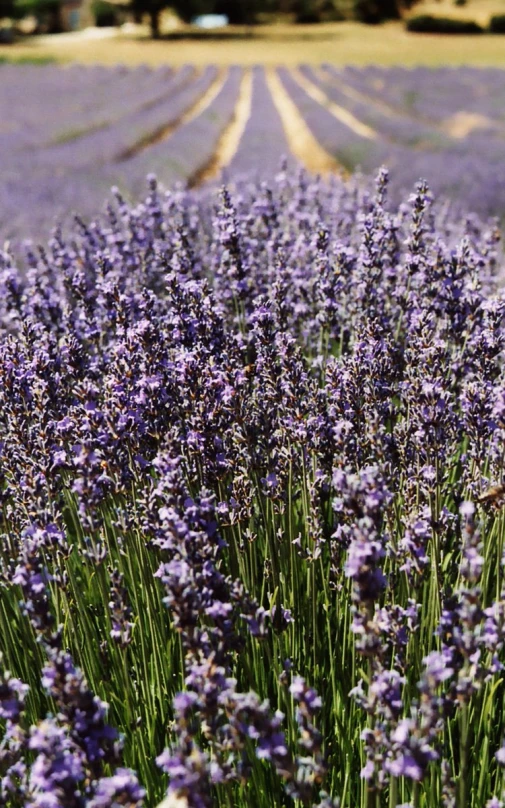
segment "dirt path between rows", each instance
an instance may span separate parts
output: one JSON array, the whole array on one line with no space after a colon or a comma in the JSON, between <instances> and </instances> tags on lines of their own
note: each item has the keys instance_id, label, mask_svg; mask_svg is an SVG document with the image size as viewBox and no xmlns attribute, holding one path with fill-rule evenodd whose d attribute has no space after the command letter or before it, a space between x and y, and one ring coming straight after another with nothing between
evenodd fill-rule
<instances>
[{"instance_id":1,"label":"dirt path between rows","mask_svg":"<svg viewBox=\"0 0 505 808\"><path fill-rule=\"evenodd\" d=\"M358 90L346 84L341 75L337 75L323 67L319 70L324 82L335 83L341 91L349 97L358 100L376 107L384 116L394 119L400 117L408 118L414 121L419 121L431 125L436 124L433 120L417 114L413 116L404 105L399 104L395 104L380 97L372 93L381 93L385 86L385 80L376 78L370 80L370 90Z\"/></svg>"},{"instance_id":2,"label":"dirt path between rows","mask_svg":"<svg viewBox=\"0 0 505 808\"><path fill-rule=\"evenodd\" d=\"M133 146L126 149L116 158L116 162L122 162L132 158L143 151L169 138L175 130L186 124L202 113L214 100L223 87L227 73L227 68L220 68L216 77L204 93L181 115L174 121L157 129L138 142Z\"/></svg>"},{"instance_id":3,"label":"dirt path between rows","mask_svg":"<svg viewBox=\"0 0 505 808\"><path fill-rule=\"evenodd\" d=\"M80 139L105 129L111 129L123 120L127 116L131 114L131 109L124 107L115 118L106 117L92 125L73 132L69 138L65 133L60 133L54 136L51 140L44 144L43 148L49 148ZM168 84L176 86L169 86L165 92L140 105L136 109L136 113L147 111L158 105L171 99L172 97L198 78L203 72L201 68L193 68L192 74L186 77L181 83L177 84L183 67L175 68ZM122 159L120 155L116 160ZM128 153L126 149L124 153Z\"/></svg>"},{"instance_id":4,"label":"dirt path between rows","mask_svg":"<svg viewBox=\"0 0 505 808\"><path fill-rule=\"evenodd\" d=\"M324 107L338 120L349 128L357 135L370 140L377 139L377 133L370 127L357 119L351 112L332 101L318 86L314 84L308 79L296 68L291 72L295 80L311 98Z\"/></svg>"},{"instance_id":5,"label":"dirt path between rows","mask_svg":"<svg viewBox=\"0 0 505 808\"><path fill-rule=\"evenodd\" d=\"M443 121L441 127L447 134L456 139L463 139L476 130L495 129L499 128L495 121L483 115L462 110L456 113Z\"/></svg>"},{"instance_id":6,"label":"dirt path between rows","mask_svg":"<svg viewBox=\"0 0 505 808\"><path fill-rule=\"evenodd\" d=\"M421 116L413 116L403 108L387 104L383 101L349 86L335 75L324 68L316 67L312 70L321 81L336 83L340 91L350 99L365 103L379 110L382 115L391 119L403 118L415 122L416 120L429 125L435 130L442 131L455 139L463 139L476 130L500 128L496 121L484 115L463 110L458 112L444 120L440 122ZM383 86L382 81L377 89L381 90Z\"/></svg>"},{"instance_id":7,"label":"dirt path between rows","mask_svg":"<svg viewBox=\"0 0 505 808\"><path fill-rule=\"evenodd\" d=\"M345 80L329 72L323 67L315 67L311 66L314 73L323 83L330 84L335 84L339 91L351 100L367 104L374 107L380 111L380 113L386 117L393 119L402 113L394 110L378 99L368 95L365 93L356 89L345 83Z\"/></svg>"},{"instance_id":8,"label":"dirt path between rows","mask_svg":"<svg viewBox=\"0 0 505 808\"><path fill-rule=\"evenodd\" d=\"M248 68L244 73L240 86L238 99L232 119L221 135L215 152L209 163L194 175L189 181L189 187L197 187L218 177L222 171L232 160L237 150L251 113L252 105L252 72Z\"/></svg>"},{"instance_id":9,"label":"dirt path between rows","mask_svg":"<svg viewBox=\"0 0 505 808\"><path fill-rule=\"evenodd\" d=\"M277 73L274 68L266 68L267 83L275 106L280 116L290 151L303 166L310 172L321 174L337 173L342 174L346 173L342 166L322 147L313 135L303 119L299 111L282 84Z\"/></svg>"}]
</instances>

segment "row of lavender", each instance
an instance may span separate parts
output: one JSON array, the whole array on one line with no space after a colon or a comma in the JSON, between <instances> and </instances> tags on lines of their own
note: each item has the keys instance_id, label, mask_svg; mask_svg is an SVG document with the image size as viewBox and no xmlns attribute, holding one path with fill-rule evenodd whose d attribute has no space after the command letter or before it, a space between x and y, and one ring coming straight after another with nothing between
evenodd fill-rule
<instances>
[{"instance_id":1,"label":"row of lavender","mask_svg":"<svg viewBox=\"0 0 505 808\"><path fill-rule=\"evenodd\" d=\"M2 183L0 205L0 232L3 239L13 236L40 236L58 222L68 223L72 211L88 216L95 212L114 185L131 198L138 198L145 190L145 175L154 170L167 185L191 182L212 160L221 136L233 119L244 73L239 67L223 71L211 66L200 73L189 66L178 70L118 69L64 70L56 68L33 69L5 68L0 94L0 107L11 114L0 135ZM252 112L247 129L228 169L244 173L259 165L264 176L270 176L279 168L282 158L289 150L282 125L268 90L264 72L258 68L253 71L252 94ZM28 84L29 96L19 105L20 89Z\"/></svg>"},{"instance_id":2,"label":"row of lavender","mask_svg":"<svg viewBox=\"0 0 505 808\"><path fill-rule=\"evenodd\" d=\"M0 803L11 808L154 808L168 790L194 808L259 806L502 808L505 797L505 607L503 482L505 303L498 233L473 217L452 219L423 186L397 209L387 204L387 175L382 172L375 189L358 180L323 182L285 171L270 185L238 181L236 193L158 191L153 179L147 201L133 209L118 196L106 218L26 255L21 270L7 252L0 261L0 495L1 499L0 588Z\"/></svg>"},{"instance_id":3,"label":"row of lavender","mask_svg":"<svg viewBox=\"0 0 505 808\"><path fill-rule=\"evenodd\" d=\"M145 174L154 170L166 186L197 179L213 158L226 127L233 121L244 72L239 68L197 70L189 66L178 69L74 68L1 66L0 105L3 114L0 135L0 238L42 236L57 220L68 220L72 210L91 216L114 185L134 200L143 192ZM285 88L317 140L345 169L371 171L384 163L393 168L395 200L421 176L428 179L436 191L446 193L465 208L502 217L505 210L505 123L503 117L503 73L498 70L465 70L342 69L328 67L279 70ZM239 148L224 173L231 178L252 171L263 177L271 177L290 148L285 129L296 128L296 121L280 121L277 100L270 93L263 68L254 68L251 112ZM341 115L335 116L335 108L351 114L357 126ZM315 99L309 89L319 92Z\"/></svg>"},{"instance_id":4,"label":"row of lavender","mask_svg":"<svg viewBox=\"0 0 505 808\"><path fill-rule=\"evenodd\" d=\"M385 164L394 169L394 192L397 199L420 177L427 178L434 189L458 201L462 207L482 214L503 216L505 211L505 120L503 113L504 71L471 69L461 70L352 69L340 70L326 65L322 70L303 66L300 71L310 85L319 89L327 100L352 113L357 121L370 127L369 133L363 133L344 122L337 120L332 111L310 96L288 69L280 71L283 82L317 140L350 171L359 167L367 173Z\"/></svg>"},{"instance_id":5,"label":"row of lavender","mask_svg":"<svg viewBox=\"0 0 505 808\"><path fill-rule=\"evenodd\" d=\"M442 121L452 114L462 110L468 110L490 118L497 123L505 123L503 100L503 70L499 68L491 68L479 69L463 66L455 68L425 68L405 69L400 67L383 69L378 67L358 68L349 67L341 69L327 66L327 70L340 78L343 82L356 89L362 91L398 111L409 111L417 117L424 118L432 122Z\"/></svg>"}]
</instances>

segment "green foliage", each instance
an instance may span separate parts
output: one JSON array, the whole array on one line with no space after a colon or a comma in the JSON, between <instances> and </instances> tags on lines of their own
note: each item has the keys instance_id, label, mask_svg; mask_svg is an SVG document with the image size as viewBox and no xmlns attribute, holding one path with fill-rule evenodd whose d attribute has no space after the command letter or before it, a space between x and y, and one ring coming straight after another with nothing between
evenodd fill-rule
<instances>
[{"instance_id":1,"label":"green foliage","mask_svg":"<svg viewBox=\"0 0 505 808\"><path fill-rule=\"evenodd\" d=\"M36 16L45 14L59 9L60 4L60 0L14 0L14 5L17 13L21 16L32 14Z\"/></svg>"},{"instance_id":2,"label":"green foliage","mask_svg":"<svg viewBox=\"0 0 505 808\"><path fill-rule=\"evenodd\" d=\"M383 21L389 19L397 19L399 16L399 8L397 0L355 0L354 7L354 15L357 20L365 24L372 25L378 24Z\"/></svg>"},{"instance_id":3,"label":"green foliage","mask_svg":"<svg viewBox=\"0 0 505 808\"><path fill-rule=\"evenodd\" d=\"M359 22L370 25L379 24L382 20L379 7L377 0L356 0L354 7L354 13L355 17Z\"/></svg>"},{"instance_id":4,"label":"green foliage","mask_svg":"<svg viewBox=\"0 0 505 808\"><path fill-rule=\"evenodd\" d=\"M501 34L505 33L505 15L495 15L491 17L489 25L489 32L492 33Z\"/></svg>"},{"instance_id":5,"label":"green foliage","mask_svg":"<svg viewBox=\"0 0 505 808\"><path fill-rule=\"evenodd\" d=\"M61 31L60 8L61 4L60 0L14 0L13 17L20 19L25 16L32 15L37 19L40 28L50 33Z\"/></svg>"},{"instance_id":6,"label":"green foliage","mask_svg":"<svg viewBox=\"0 0 505 808\"><path fill-rule=\"evenodd\" d=\"M296 15L295 19L297 23L306 23L310 24L333 20L340 20L344 17L334 1L332 0L297 0L292 9Z\"/></svg>"},{"instance_id":7,"label":"green foliage","mask_svg":"<svg viewBox=\"0 0 505 808\"><path fill-rule=\"evenodd\" d=\"M118 25L118 8L116 5L106 2L106 0L94 0L92 7L92 11L95 21L96 27L103 27Z\"/></svg>"},{"instance_id":8,"label":"green foliage","mask_svg":"<svg viewBox=\"0 0 505 808\"><path fill-rule=\"evenodd\" d=\"M408 31L419 33L463 34L480 34L484 32L483 28L474 21L441 17L425 14L412 17L407 21L406 26Z\"/></svg>"},{"instance_id":9,"label":"green foliage","mask_svg":"<svg viewBox=\"0 0 505 808\"><path fill-rule=\"evenodd\" d=\"M14 5L13 0L0 0L0 19L5 18L9 18L13 16L13 11Z\"/></svg>"},{"instance_id":10,"label":"green foliage","mask_svg":"<svg viewBox=\"0 0 505 808\"><path fill-rule=\"evenodd\" d=\"M306 12L300 12L296 18L296 22L300 24L313 24L321 22L321 17L317 12L313 11Z\"/></svg>"},{"instance_id":11,"label":"green foliage","mask_svg":"<svg viewBox=\"0 0 505 808\"><path fill-rule=\"evenodd\" d=\"M296 16L296 22L301 23L318 23L321 21L319 5L316 0L298 0L295 6Z\"/></svg>"},{"instance_id":12,"label":"green foliage","mask_svg":"<svg viewBox=\"0 0 505 808\"><path fill-rule=\"evenodd\" d=\"M213 9L214 13L221 14L225 14L228 18L231 24L252 24L255 20L256 15L264 4L256 2L258 0L217 0Z\"/></svg>"},{"instance_id":13,"label":"green foliage","mask_svg":"<svg viewBox=\"0 0 505 808\"><path fill-rule=\"evenodd\" d=\"M193 17L205 13L212 13L215 8L215 0L131 0L131 9L136 16L149 15L150 19L152 36L155 38L159 36L159 18L162 10L168 7L172 8L184 22L190 22Z\"/></svg>"},{"instance_id":14,"label":"green foliage","mask_svg":"<svg viewBox=\"0 0 505 808\"><path fill-rule=\"evenodd\" d=\"M192 18L200 14L210 13L214 13L216 4L214 0L172 0L169 4L176 12L183 21L190 22ZM241 0L237 0L238 5Z\"/></svg>"}]
</instances>

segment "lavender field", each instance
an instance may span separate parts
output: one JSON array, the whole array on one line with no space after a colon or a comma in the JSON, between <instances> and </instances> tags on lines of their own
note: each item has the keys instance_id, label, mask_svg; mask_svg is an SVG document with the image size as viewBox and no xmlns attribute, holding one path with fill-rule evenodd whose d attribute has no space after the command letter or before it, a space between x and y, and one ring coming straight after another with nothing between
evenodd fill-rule
<instances>
[{"instance_id":1,"label":"lavender field","mask_svg":"<svg viewBox=\"0 0 505 808\"><path fill-rule=\"evenodd\" d=\"M0 211L0 807L30 808L503 808L505 801L505 366L505 304L501 234L505 83L495 70L428 70L307 68L110 69L2 66L0 72L2 195Z\"/></svg>"},{"instance_id":2,"label":"lavender field","mask_svg":"<svg viewBox=\"0 0 505 808\"><path fill-rule=\"evenodd\" d=\"M245 173L268 179L276 173L283 156L314 171L311 149L296 150L296 133L305 126L327 156L326 170L375 172L383 163L392 169L391 193L397 204L420 177L427 179L434 193L447 195L463 209L501 217L505 216L505 92L502 73L499 69L411 69L304 67L297 69L278 68L276 85L272 85L271 69L258 68L128 68L33 66L0 65L0 110L5 113L0 131L0 239L43 238L56 223L70 223L74 212L90 217L101 209L112 185L133 202L146 192L145 176L153 171L166 188L178 183L192 187L226 178L233 180ZM291 114L285 114L286 97L293 107Z\"/></svg>"}]
</instances>

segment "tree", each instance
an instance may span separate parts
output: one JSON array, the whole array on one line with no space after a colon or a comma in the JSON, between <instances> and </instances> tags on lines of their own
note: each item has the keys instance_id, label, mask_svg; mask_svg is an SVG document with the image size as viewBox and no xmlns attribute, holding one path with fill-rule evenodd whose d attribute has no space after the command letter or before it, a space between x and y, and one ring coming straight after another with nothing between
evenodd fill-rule
<instances>
[{"instance_id":1,"label":"tree","mask_svg":"<svg viewBox=\"0 0 505 808\"><path fill-rule=\"evenodd\" d=\"M145 14L149 15L151 30L151 34L153 38L158 38L160 34L159 27L160 14L165 8L170 7L176 12L183 21L188 22L195 16L206 13L211 13L214 9L215 0L131 0L130 7L134 15L138 18Z\"/></svg>"},{"instance_id":2,"label":"tree","mask_svg":"<svg viewBox=\"0 0 505 808\"><path fill-rule=\"evenodd\" d=\"M227 16L231 24L243 24L248 25L253 24L260 4L255 0L216 0L214 10L218 14L223 14Z\"/></svg>"},{"instance_id":3,"label":"tree","mask_svg":"<svg viewBox=\"0 0 505 808\"><path fill-rule=\"evenodd\" d=\"M61 31L60 0L14 0L12 16L19 19L28 15L33 15L37 21L38 28L49 33L57 33Z\"/></svg>"},{"instance_id":4,"label":"tree","mask_svg":"<svg viewBox=\"0 0 505 808\"><path fill-rule=\"evenodd\" d=\"M316 23L325 21L340 20L345 19L340 7L340 3L335 0L295 0L293 10L296 14L295 20L300 23Z\"/></svg>"},{"instance_id":5,"label":"tree","mask_svg":"<svg viewBox=\"0 0 505 808\"><path fill-rule=\"evenodd\" d=\"M319 22L320 18L317 0L298 0L294 5L294 9L296 13L296 21L302 23L308 23Z\"/></svg>"},{"instance_id":6,"label":"tree","mask_svg":"<svg viewBox=\"0 0 505 808\"><path fill-rule=\"evenodd\" d=\"M263 12L271 12L294 13L300 21L305 19L315 21L321 18L332 18L330 13L334 8L334 0L130 0L133 13L139 18L144 14L148 14L150 19L152 36L156 38L159 34L159 18L163 9L169 6L175 11L184 22L189 22L197 15L210 13L225 14L232 24L254 24L259 14ZM377 0L382 3L387 0Z\"/></svg>"},{"instance_id":7,"label":"tree","mask_svg":"<svg viewBox=\"0 0 505 808\"><path fill-rule=\"evenodd\" d=\"M354 6L355 16L359 21L370 24L377 24L388 19L397 19L401 17L403 12L416 4L420 0L355 0Z\"/></svg>"},{"instance_id":8,"label":"tree","mask_svg":"<svg viewBox=\"0 0 505 808\"><path fill-rule=\"evenodd\" d=\"M215 9L215 0L170 0L169 5L174 9L181 19L186 22L190 22L192 18L201 14L213 13Z\"/></svg>"},{"instance_id":9,"label":"tree","mask_svg":"<svg viewBox=\"0 0 505 808\"><path fill-rule=\"evenodd\" d=\"M0 19L7 18L12 18L14 15L14 5L13 0L0 0Z\"/></svg>"}]
</instances>

